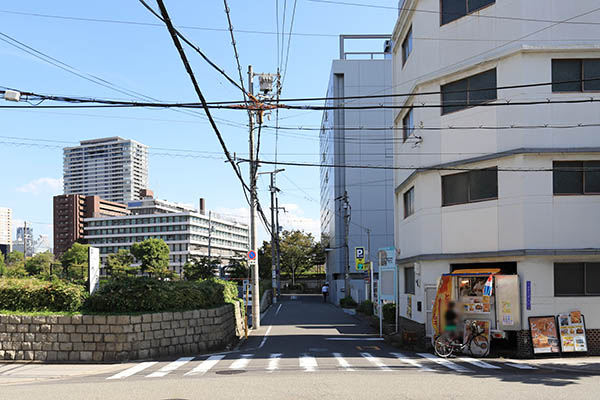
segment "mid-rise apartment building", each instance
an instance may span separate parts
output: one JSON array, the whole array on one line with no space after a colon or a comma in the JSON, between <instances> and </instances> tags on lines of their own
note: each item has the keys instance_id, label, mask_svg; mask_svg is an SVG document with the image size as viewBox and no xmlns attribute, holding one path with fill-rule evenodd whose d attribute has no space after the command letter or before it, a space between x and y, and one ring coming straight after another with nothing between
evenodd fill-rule
<instances>
[{"instance_id":1,"label":"mid-rise apartment building","mask_svg":"<svg viewBox=\"0 0 600 400\"><path fill-rule=\"evenodd\" d=\"M66 251L76 242L84 242L84 219L93 217L126 215L130 213L126 205L114 202L106 201L97 196L88 196L76 194L60 195L54 196L53 203L53 211L54 253L56 257L59 257Z\"/></svg>"},{"instance_id":2,"label":"mid-rise apartment building","mask_svg":"<svg viewBox=\"0 0 600 400\"><path fill-rule=\"evenodd\" d=\"M85 218L85 240L89 245L100 248L101 263L105 266L108 255L123 249L129 250L133 244L151 238L163 239L170 249L170 268L181 275L185 263L193 257L205 256L220 257L223 264L227 264L231 258L243 257L248 250L249 227L231 219L212 213L208 215L189 206L147 197L140 201L130 202L128 207L131 215L124 216Z\"/></svg>"},{"instance_id":3,"label":"mid-rise apartment building","mask_svg":"<svg viewBox=\"0 0 600 400\"><path fill-rule=\"evenodd\" d=\"M600 26L571 23L533 22L527 20L586 22L598 20L598 12L590 13L598 4L592 0L569 2L535 0L523 1L405 0L394 30L393 92L410 94L396 99L395 126L395 242L398 271L398 307L400 327L432 337L431 311L439 276L460 269L498 267L505 273L518 275L521 286L521 327L514 340L522 353L530 352L528 317L581 311L586 317L590 353L600 353L600 226L600 138L596 126L600 121L599 107L595 102L575 103L580 100L595 98L600 87L600 51L596 37L600 32ZM541 101L546 104L505 105ZM418 9L436 10L440 13L421 13Z\"/></svg>"},{"instance_id":4,"label":"mid-rise apartment building","mask_svg":"<svg viewBox=\"0 0 600 400\"><path fill-rule=\"evenodd\" d=\"M321 168L320 174L321 202L321 235L328 243L326 266L327 278L330 285L330 301L337 304L344 296L352 296L357 302L369 298L368 288L365 284L366 272L357 270L355 260L355 247L364 247L368 253L370 243L371 255L367 254L367 260L376 261L377 248L391 246L393 242L393 171L384 167L391 167L393 162L392 128L393 112L389 110L332 109L324 112L320 136ZM339 98L347 96L360 96L374 93L386 93L390 91L392 76L392 63L388 35L341 35L340 58L332 62L329 85L327 96L335 99L328 101L327 106L339 106L346 104L359 107L382 103L391 105L391 99L384 97L380 98L344 100ZM343 45L348 40L365 41L370 40L378 49L369 54L345 52ZM355 168L362 165L378 165L384 169ZM347 267L349 272L349 288L345 289L345 276Z\"/></svg>"},{"instance_id":5,"label":"mid-rise apartment building","mask_svg":"<svg viewBox=\"0 0 600 400\"><path fill-rule=\"evenodd\" d=\"M12 251L12 211L10 208L0 207L0 252L5 256Z\"/></svg>"},{"instance_id":6,"label":"mid-rise apartment building","mask_svg":"<svg viewBox=\"0 0 600 400\"><path fill-rule=\"evenodd\" d=\"M106 200L125 204L130 201L141 198L140 191L148 187L148 147L133 140L128 140L118 137L110 137L98 139L81 141L79 146L64 148L63 174L64 188L64 194L75 194L89 196L94 195Z\"/></svg>"}]
</instances>

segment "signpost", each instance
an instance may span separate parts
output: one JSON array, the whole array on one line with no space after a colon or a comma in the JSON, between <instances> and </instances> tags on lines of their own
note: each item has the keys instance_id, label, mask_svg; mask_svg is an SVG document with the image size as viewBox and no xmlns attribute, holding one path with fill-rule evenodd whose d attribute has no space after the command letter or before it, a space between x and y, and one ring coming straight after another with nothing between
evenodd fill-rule
<instances>
[{"instance_id":1,"label":"signpost","mask_svg":"<svg viewBox=\"0 0 600 400\"><path fill-rule=\"evenodd\" d=\"M364 271L365 269L365 248L363 247L356 247L355 250L355 258L356 270L359 271Z\"/></svg>"}]
</instances>

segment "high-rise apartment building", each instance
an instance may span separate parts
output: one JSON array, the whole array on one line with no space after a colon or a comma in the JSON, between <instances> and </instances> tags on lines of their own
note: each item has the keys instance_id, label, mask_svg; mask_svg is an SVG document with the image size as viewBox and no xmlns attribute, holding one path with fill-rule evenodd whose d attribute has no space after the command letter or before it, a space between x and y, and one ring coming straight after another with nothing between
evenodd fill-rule
<instances>
[{"instance_id":1,"label":"high-rise apartment building","mask_svg":"<svg viewBox=\"0 0 600 400\"><path fill-rule=\"evenodd\" d=\"M114 202L106 201L97 196L86 196L74 194L72 195L61 195L55 196L53 200L54 226L54 253L58 258L76 242L82 242L84 238L84 218L125 215L129 214L126 205Z\"/></svg>"},{"instance_id":2,"label":"high-rise apartment building","mask_svg":"<svg viewBox=\"0 0 600 400\"><path fill-rule=\"evenodd\" d=\"M9 208L0 207L0 252L5 256L11 251L12 247L12 210Z\"/></svg>"},{"instance_id":3,"label":"high-rise apartment building","mask_svg":"<svg viewBox=\"0 0 600 400\"><path fill-rule=\"evenodd\" d=\"M326 166L321 167L321 235L328 243L326 266L327 278L330 284L330 300L336 304L342 297L351 296L358 302L370 297L365 287L365 271L356 270L355 257L355 247L363 247L368 252L370 243L371 254L367 254L367 260L375 261L378 248L390 246L393 242L393 173L391 169L342 168L332 167L342 165L374 165L392 167L393 158L392 129L384 129L393 125L393 112L388 109L340 109L326 110L323 115L320 139L321 163ZM340 59L333 60L327 96L335 98L390 92L392 76L392 64L388 35L342 35L341 44L350 39L357 45L369 40L377 44L377 50L371 53L358 55L367 56L362 59L356 59L353 54L340 49ZM391 104L390 97L352 100L352 106L365 106L382 103ZM341 106L344 100L328 100L328 106ZM347 268L349 272L349 287L345 288L345 276Z\"/></svg>"},{"instance_id":4,"label":"high-rise apartment building","mask_svg":"<svg viewBox=\"0 0 600 400\"><path fill-rule=\"evenodd\" d=\"M90 196L94 195L106 200L125 204L130 201L140 199L140 191L148 187L148 155L147 146L132 140L128 140L118 137L110 137L91 140L81 141L79 146L64 148L63 170L64 186L64 194L76 194Z\"/></svg>"}]
</instances>

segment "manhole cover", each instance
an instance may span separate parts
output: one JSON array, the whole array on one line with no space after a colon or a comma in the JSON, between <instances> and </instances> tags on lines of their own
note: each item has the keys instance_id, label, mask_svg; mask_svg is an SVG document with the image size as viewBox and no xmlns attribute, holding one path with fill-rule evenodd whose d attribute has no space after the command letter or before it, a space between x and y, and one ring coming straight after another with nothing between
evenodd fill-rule
<instances>
[{"instance_id":1,"label":"manhole cover","mask_svg":"<svg viewBox=\"0 0 600 400\"><path fill-rule=\"evenodd\" d=\"M221 370L223 371L219 371L215 372L216 374L223 375L232 375L241 374L247 372L246 370Z\"/></svg>"}]
</instances>

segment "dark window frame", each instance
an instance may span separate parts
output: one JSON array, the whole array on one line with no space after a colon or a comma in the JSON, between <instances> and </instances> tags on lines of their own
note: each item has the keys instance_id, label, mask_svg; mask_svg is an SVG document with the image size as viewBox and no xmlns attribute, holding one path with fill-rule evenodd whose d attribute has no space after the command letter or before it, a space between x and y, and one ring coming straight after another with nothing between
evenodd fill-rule
<instances>
[{"instance_id":1,"label":"dark window frame","mask_svg":"<svg viewBox=\"0 0 600 400\"><path fill-rule=\"evenodd\" d=\"M413 47L412 26L411 26L407 32L407 33L404 38L402 44L402 65L404 68L404 66L408 60L409 57L412 52Z\"/></svg>"},{"instance_id":2,"label":"dark window frame","mask_svg":"<svg viewBox=\"0 0 600 400\"><path fill-rule=\"evenodd\" d=\"M412 294L414 295L416 291L415 276L415 267L413 266L411 267L404 267L404 288L405 294Z\"/></svg>"},{"instance_id":3,"label":"dark window frame","mask_svg":"<svg viewBox=\"0 0 600 400\"><path fill-rule=\"evenodd\" d=\"M555 160L553 163L553 168L552 184L553 196L596 196L600 195L600 191L586 191L586 176L594 172L599 173L595 169L600 167L590 166L586 166L586 164L596 164L600 163L600 160ZM571 172L581 174L581 191L575 192L567 192L561 193L556 191L556 181L557 177L556 174L563 171L559 171L560 164L567 164L565 163L573 164L577 163L580 164L579 170ZM587 168L594 168L594 170L587 170Z\"/></svg>"},{"instance_id":4,"label":"dark window frame","mask_svg":"<svg viewBox=\"0 0 600 400\"><path fill-rule=\"evenodd\" d=\"M587 270L588 266L592 268L600 268L600 262L596 261L597 262L555 262L553 265L553 277L554 297L600 297L600 288L598 292L588 292L587 282L588 276ZM582 286L583 291L577 294L571 293L563 293L557 292L557 283L562 281L556 279L556 265L563 265L567 264L577 264L583 267L583 282L580 282ZM599 264L596 266L592 267L591 264Z\"/></svg>"},{"instance_id":5,"label":"dark window frame","mask_svg":"<svg viewBox=\"0 0 600 400\"><path fill-rule=\"evenodd\" d=\"M484 104L498 100L497 91L497 68L494 68L460 79L450 82L440 86L440 91L441 105L440 112L442 116L458 112ZM493 73L495 83L495 87L486 88L483 90L477 90L478 93L482 93L486 90L494 90L495 94L494 98L487 99L483 101L476 101L475 99L471 99L471 80L480 77L485 74L491 73L492 71ZM465 103L456 105L448 104L444 104L444 87L456 84L466 82L466 90L465 88L466 98ZM451 89L446 94L454 92ZM448 110L449 107L453 110Z\"/></svg>"},{"instance_id":6,"label":"dark window frame","mask_svg":"<svg viewBox=\"0 0 600 400\"><path fill-rule=\"evenodd\" d=\"M496 4L496 0L492 0L487 4L481 6L472 10L469 10L469 0L464 0L466 4L466 14L457 14L455 18L444 22L443 1L445 0L439 0L440 13L439 14L440 26L443 26L458 20L470 14L480 11L484 9L492 6Z\"/></svg>"},{"instance_id":7,"label":"dark window frame","mask_svg":"<svg viewBox=\"0 0 600 400\"><path fill-rule=\"evenodd\" d=\"M600 89L585 89L585 82L584 78L585 74L585 61L593 61L600 62L600 58L557 58L551 60L552 91L552 93L569 93L600 92ZM554 83L554 73L555 63L562 62L579 62L579 90L559 90L555 87L562 84L560 83Z\"/></svg>"},{"instance_id":8,"label":"dark window frame","mask_svg":"<svg viewBox=\"0 0 600 400\"><path fill-rule=\"evenodd\" d=\"M412 186L412 187L405 192L404 192L403 196L404 212L404 217L405 219L414 214L415 212L415 205L414 186Z\"/></svg>"},{"instance_id":9,"label":"dark window frame","mask_svg":"<svg viewBox=\"0 0 600 400\"><path fill-rule=\"evenodd\" d=\"M468 171L455 174L441 175L442 201L442 207L447 207L456 205L476 203L485 201L498 200L498 166L493 167L485 168ZM472 199L471 197L472 191L471 189L472 175L482 171L495 171L495 196L491 197ZM457 176L459 175L467 175L467 197L466 201L457 202L451 203L446 203L444 200L444 177Z\"/></svg>"},{"instance_id":10,"label":"dark window frame","mask_svg":"<svg viewBox=\"0 0 600 400\"><path fill-rule=\"evenodd\" d=\"M413 108L410 108L408 112L403 116L402 121L402 134L403 144L408 139L414 130L414 117Z\"/></svg>"}]
</instances>

